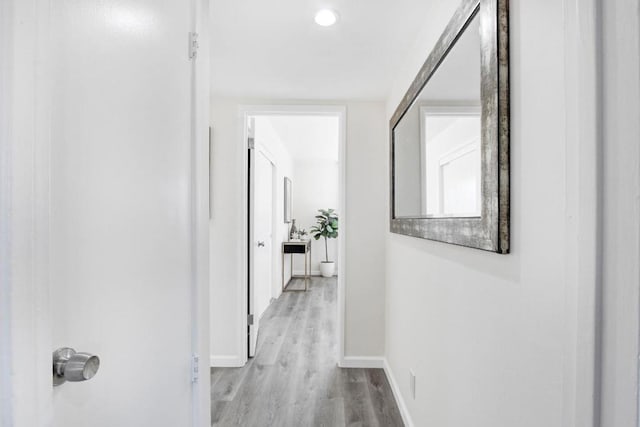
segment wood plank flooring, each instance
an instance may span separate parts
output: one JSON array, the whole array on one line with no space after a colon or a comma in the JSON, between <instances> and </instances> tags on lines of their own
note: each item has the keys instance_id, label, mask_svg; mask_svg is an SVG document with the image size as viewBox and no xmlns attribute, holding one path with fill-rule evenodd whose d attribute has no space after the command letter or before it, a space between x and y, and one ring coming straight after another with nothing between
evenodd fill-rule
<instances>
[{"instance_id":1,"label":"wood plank flooring","mask_svg":"<svg viewBox=\"0 0 640 427\"><path fill-rule=\"evenodd\" d=\"M337 367L336 320L336 278L313 277L308 292L286 292L268 308L261 320L256 356L241 368L211 368L212 393L211 400L212 426L269 427L295 427L312 426L335 427L387 427L404 426L384 370L378 369L342 369Z\"/></svg>"}]
</instances>

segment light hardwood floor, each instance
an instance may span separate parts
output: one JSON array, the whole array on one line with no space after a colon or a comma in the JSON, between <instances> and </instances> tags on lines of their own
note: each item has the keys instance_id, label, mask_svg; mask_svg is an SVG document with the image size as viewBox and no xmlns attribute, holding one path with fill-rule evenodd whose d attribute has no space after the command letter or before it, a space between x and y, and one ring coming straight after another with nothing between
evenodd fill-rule
<instances>
[{"instance_id":1,"label":"light hardwood floor","mask_svg":"<svg viewBox=\"0 0 640 427\"><path fill-rule=\"evenodd\" d=\"M313 276L308 292L288 292L272 303L262 318L256 356L241 368L215 368L211 369L212 391L211 401L212 425L219 426L266 427L342 426L365 427L374 426L385 427L404 426L384 371L379 369L342 369L337 367L336 328L336 280Z\"/></svg>"}]
</instances>

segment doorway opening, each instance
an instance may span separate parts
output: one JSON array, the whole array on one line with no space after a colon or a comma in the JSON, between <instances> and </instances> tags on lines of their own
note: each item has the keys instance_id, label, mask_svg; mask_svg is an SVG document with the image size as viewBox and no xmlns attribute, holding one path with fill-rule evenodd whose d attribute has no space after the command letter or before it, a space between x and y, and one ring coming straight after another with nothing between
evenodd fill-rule
<instances>
[{"instance_id":1,"label":"doorway opening","mask_svg":"<svg viewBox=\"0 0 640 427\"><path fill-rule=\"evenodd\" d=\"M260 327L273 302L284 305L282 294L300 292L299 299L321 286L335 291L331 314L335 327L337 355L333 350L336 363L341 364L343 356L343 336L344 301L343 294L344 260L343 238L345 213L344 189L345 109L341 107L261 107L243 108L243 141L246 145L246 199L247 203L246 232L246 295L243 312L247 314L241 333L246 334L245 363L260 352L260 343L269 338L261 330L272 330L273 324L268 325L268 329ZM317 223L330 211L329 232ZM334 272L325 271L326 278L322 279L321 267L333 266ZM320 228L328 238L313 239Z\"/></svg>"}]
</instances>

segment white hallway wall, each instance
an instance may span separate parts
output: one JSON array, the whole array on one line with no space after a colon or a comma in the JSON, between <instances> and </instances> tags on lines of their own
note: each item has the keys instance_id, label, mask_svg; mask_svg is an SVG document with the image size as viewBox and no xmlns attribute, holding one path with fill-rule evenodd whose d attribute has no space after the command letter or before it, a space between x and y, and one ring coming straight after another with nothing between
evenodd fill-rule
<instances>
[{"instance_id":1,"label":"white hallway wall","mask_svg":"<svg viewBox=\"0 0 640 427\"><path fill-rule=\"evenodd\" d=\"M295 180L293 184L293 213L299 228L304 228L308 231L316 222L315 216L320 208L334 208L340 216L339 195L339 163L331 160L312 160L307 159L295 161ZM311 268L312 274L319 274L320 262L325 260L325 248L324 239L316 240L312 238L312 257ZM328 239L327 245L329 254L329 260L336 262L336 275L338 271L338 239ZM304 259L299 255L294 262L294 269L296 274L302 274L304 270Z\"/></svg>"},{"instance_id":2,"label":"white hallway wall","mask_svg":"<svg viewBox=\"0 0 640 427\"><path fill-rule=\"evenodd\" d=\"M573 367L564 352L575 331L565 317L565 298L572 298L566 281L567 245L567 170L572 161L564 154L569 148L566 136L565 107L563 2L552 0L535 1L511 0L511 210L511 255L502 255L387 233L386 358L414 424L420 426L563 427L563 411L570 411L572 402L563 400L573 384L565 384L565 365ZM458 3L442 2L433 6L430 23L414 46L388 101L387 118L391 115ZM417 375L415 401L409 393L409 369Z\"/></svg>"},{"instance_id":3,"label":"white hallway wall","mask_svg":"<svg viewBox=\"0 0 640 427\"><path fill-rule=\"evenodd\" d=\"M345 243L347 265L342 268L345 279L345 355L353 357L381 357L384 352L384 308L385 246L387 183L386 167L387 155L387 136L384 102L352 102L317 102L312 105L347 105L346 151L347 221L343 225L347 239ZM237 237L237 231L241 225L242 216L237 210L242 198L241 169L244 154L240 144L239 109L241 105L292 105L297 103L277 100L225 98L212 96L211 121L213 129L213 154L212 191L213 217L211 224L211 341L212 357L240 358L241 346L240 334L242 314L236 302L241 291L243 262L240 255L243 243Z\"/></svg>"}]
</instances>

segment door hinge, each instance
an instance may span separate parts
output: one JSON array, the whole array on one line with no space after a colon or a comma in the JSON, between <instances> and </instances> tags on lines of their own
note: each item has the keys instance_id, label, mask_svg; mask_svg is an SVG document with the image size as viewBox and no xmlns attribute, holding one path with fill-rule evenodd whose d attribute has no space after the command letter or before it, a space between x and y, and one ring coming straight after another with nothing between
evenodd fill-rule
<instances>
[{"instance_id":1,"label":"door hinge","mask_svg":"<svg viewBox=\"0 0 640 427\"><path fill-rule=\"evenodd\" d=\"M193 384L194 383L198 382L199 378L199 357L197 354L193 354L192 357L192 368L191 370L192 376L191 380Z\"/></svg>"},{"instance_id":2,"label":"door hinge","mask_svg":"<svg viewBox=\"0 0 640 427\"><path fill-rule=\"evenodd\" d=\"M189 35L189 59L195 59L197 56L197 52L199 47L198 40L198 33L194 32L190 32Z\"/></svg>"},{"instance_id":3,"label":"door hinge","mask_svg":"<svg viewBox=\"0 0 640 427\"><path fill-rule=\"evenodd\" d=\"M248 148L251 149L255 149L255 139L253 137L249 137L248 140Z\"/></svg>"},{"instance_id":4,"label":"door hinge","mask_svg":"<svg viewBox=\"0 0 640 427\"><path fill-rule=\"evenodd\" d=\"M249 314L248 317L248 325L250 326L254 324L254 316L253 314Z\"/></svg>"}]
</instances>

